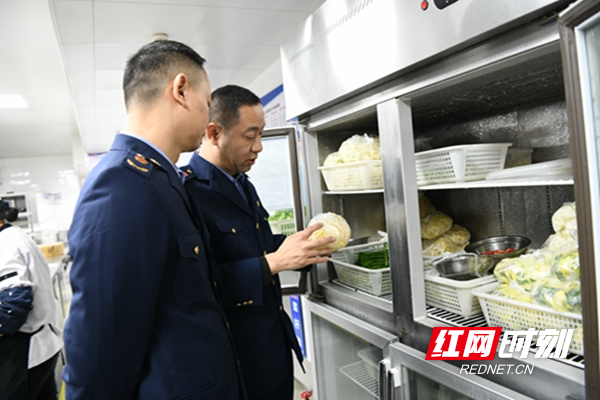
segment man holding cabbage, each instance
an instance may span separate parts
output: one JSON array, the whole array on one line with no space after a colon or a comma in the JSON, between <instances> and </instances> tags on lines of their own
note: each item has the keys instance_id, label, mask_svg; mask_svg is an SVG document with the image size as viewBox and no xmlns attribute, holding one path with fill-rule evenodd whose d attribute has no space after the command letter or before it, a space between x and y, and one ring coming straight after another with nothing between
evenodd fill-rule
<instances>
[{"instance_id":1,"label":"man holding cabbage","mask_svg":"<svg viewBox=\"0 0 600 400\"><path fill-rule=\"evenodd\" d=\"M293 366L291 348L300 362L302 357L290 319L283 310L281 289L278 273L285 270L296 270L315 263L326 262L332 251L328 246L337 239L329 236L309 241L310 235L324 226L321 222L291 236L273 235L268 222L268 212L264 209L255 189L245 174L251 169L262 150L261 137L265 125L264 112L259 98L253 93L239 86L228 85L213 92L209 120L200 150L192 156L189 166L181 168L188 174L185 185L191 198L195 200L210 232L210 241L216 263L214 280L229 322L238 355L246 389L251 400L265 399L291 400L293 396Z\"/></svg>"}]
</instances>

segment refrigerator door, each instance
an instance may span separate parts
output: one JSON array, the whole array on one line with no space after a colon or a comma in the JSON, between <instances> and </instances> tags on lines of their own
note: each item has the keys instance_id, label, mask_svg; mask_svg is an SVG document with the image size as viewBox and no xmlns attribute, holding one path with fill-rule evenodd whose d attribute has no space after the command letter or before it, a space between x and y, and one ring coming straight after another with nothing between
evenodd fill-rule
<instances>
[{"instance_id":1,"label":"refrigerator door","mask_svg":"<svg viewBox=\"0 0 600 400\"><path fill-rule=\"evenodd\" d=\"M600 254L596 249L600 248L600 157L600 79L600 4L596 1L579 1L566 11L559 17L562 53L565 75L565 83L569 124L572 140L572 154L575 184L575 196L577 203L577 216L581 281L581 286L584 332L586 391L587 398L598 398L600 391L600 383L597 379L600 373L600 356L597 348L600 341L598 291L600 280L596 265L600 265Z\"/></svg>"},{"instance_id":2,"label":"refrigerator door","mask_svg":"<svg viewBox=\"0 0 600 400\"><path fill-rule=\"evenodd\" d=\"M518 393L475 375L470 375L455 366L442 361L426 361L424 353L400 343L395 343L389 346L389 361L391 367L388 372L387 400L418 400L433 399L456 400L481 399L494 400L506 399L523 400L531 398Z\"/></svg>"},{"instance_id":3,"label":"refrigerator door","mask_svg":"<svg viewBox=\"0 0 600 400\"><path fill-rule=\"evenodd\" d=\"M359 319L351 316L325 304L307 301L308 310L310 314L309 328L312 334L312 347L309 351L315 367L313 380L317 385L311 398L318 400L331 399L357 400L370 399L385 399L380 394L380 363L383 359L388 345L399 340L396 336L370 325Z\"/></svg>"},{"instance_id":4,"label":"refrigerator door","mask_svg":"<svg viewBox=\"0 0 600 400\"><path fill-rule=\"evenodd\" d=\"M274 234L282 234L289 236L304 228L304 214L302 206L300 169L298 161L297 140L297 129L293 126L264 129L262 136L263 149L260 153L256 164L248 173L257 191L264 206L270 214L269 223ZM307 272L283 271L280 275L284 295L305 293L307 285Z\"/></svg>"}]
</instances>

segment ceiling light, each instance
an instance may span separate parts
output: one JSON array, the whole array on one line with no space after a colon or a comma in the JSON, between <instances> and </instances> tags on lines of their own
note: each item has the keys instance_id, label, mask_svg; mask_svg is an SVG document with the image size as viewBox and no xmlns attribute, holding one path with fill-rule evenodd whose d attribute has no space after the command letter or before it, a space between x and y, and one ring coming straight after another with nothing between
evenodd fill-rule
<instances>
[{"instance_id":1,"label":"ceiling light","mask_svg":"<svg viewBox=\"0 0 600 400\"><path fill-rule=\"evenodd\" d=\"M0 108L27 108L28 106L23 97L19 95L0 95Z\"/></svg>"}]
</instances>

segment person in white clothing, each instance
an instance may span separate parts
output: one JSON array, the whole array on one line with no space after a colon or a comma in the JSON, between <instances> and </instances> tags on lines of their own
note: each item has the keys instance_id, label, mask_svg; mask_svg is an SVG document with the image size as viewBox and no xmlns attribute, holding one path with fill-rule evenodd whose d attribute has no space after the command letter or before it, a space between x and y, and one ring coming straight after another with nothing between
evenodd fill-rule
<instances>
[{"instance_id":1,"label":"person in white clothing","mask_svg":"<svg viewBox=\"0 0 600 400\"><path fill-rule=\"evenodd\" d=\"M57 400L57 387L54 372L59 353L63 345L61 331L50 323L55 320L58 304L53 292L50 270L46 260L35 242L21 229L10 224L17 218L19 212L5 201L0 199L0 397L5 400Z\"/></svg>"}]
</instances>

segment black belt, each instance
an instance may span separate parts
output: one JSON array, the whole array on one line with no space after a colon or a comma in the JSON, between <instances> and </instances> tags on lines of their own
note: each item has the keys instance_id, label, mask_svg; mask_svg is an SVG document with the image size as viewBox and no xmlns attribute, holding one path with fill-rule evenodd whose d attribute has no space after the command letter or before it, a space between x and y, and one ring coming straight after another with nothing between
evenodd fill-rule
<instances>
[{"instance_id":1,"label":"black belt","mask_svg":"<svg viewBox=\"0 0 600 400\"><path fill-rule=\"evenodd\" d=\"M17 275L17 272L13 272L0 276L0 282L10 278Z\"/></svg>"}]
</instances>

